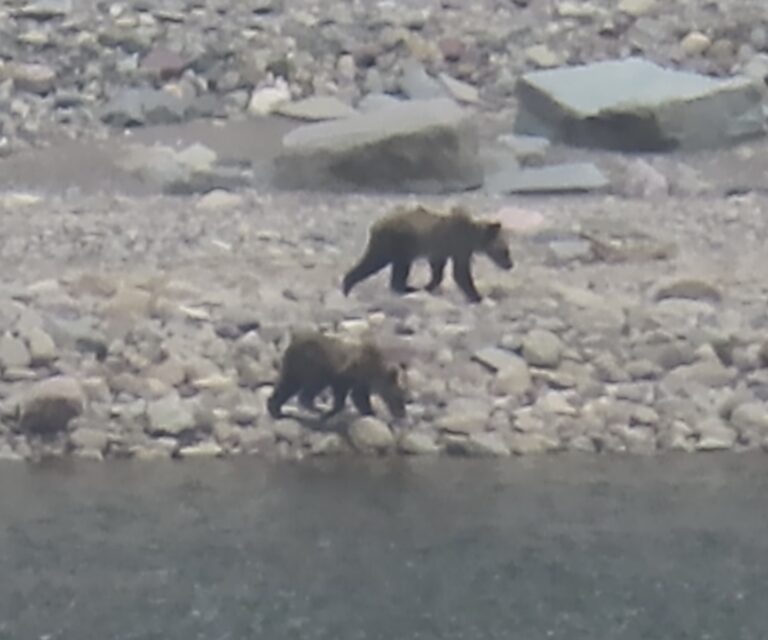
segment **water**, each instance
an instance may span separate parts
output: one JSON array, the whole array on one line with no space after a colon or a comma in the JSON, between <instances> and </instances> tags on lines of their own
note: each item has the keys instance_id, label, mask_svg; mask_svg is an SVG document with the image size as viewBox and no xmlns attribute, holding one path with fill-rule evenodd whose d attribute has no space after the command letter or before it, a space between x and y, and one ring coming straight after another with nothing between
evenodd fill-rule
<instances>
[{"instance_id":1,"label":"water","mask_svg":"<svg viewBox=\"0 0 768 640\"><path fill-rule=\"evenodd\" d=\"M59 464L46 467L0 465L0 639L287 639L596 640L683 639L764 640L768 631L768 541L766 515L768 480L763 456L712 455L653 459L546 457L497 462L464 460L372 461L267 464L255 459L174 463Z\"/></svg>"}]
</instances>

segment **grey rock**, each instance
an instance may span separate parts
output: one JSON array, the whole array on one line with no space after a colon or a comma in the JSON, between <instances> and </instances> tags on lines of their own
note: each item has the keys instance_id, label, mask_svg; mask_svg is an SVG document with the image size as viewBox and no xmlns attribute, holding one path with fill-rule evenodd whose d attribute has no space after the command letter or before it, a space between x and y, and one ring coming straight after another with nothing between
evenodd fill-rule
<instances>
[{"instance_id":1,"label":"grey rock","mask_svg":"<svg viewBox=\"0 0 768 640\"><path fill-rule=\"evenodd\" d=\"M523 340L522 355L526 362L532 366L547 368L555 368L559 365L564 346L560 338L555 334L550 331L541 329L534 329L529 332Z\"/></svg>"},{"instance_id":2,"label":"grey rock","mask_svg":"<svg viewBox=\"0 0 768 640\"><path fill-rule=\"evenodd\" d=\"M684 388L691 384L697 384L711 388L718 388L730 385L739 374L735 369L723 366L718 360L706 360L698 361L689 365L681 365L669 372L665 378L665 382L673 387Z\"/></svg>"},{"instance_id":3,"label":"grey rock","mask_svg":"<svg viewBox=\"0 0 768 640\"><path fill-rule=\"evenodd\" d=\"M271 450L275 444L275 435L272 430L263 426L253 428L243 429L240 434L240 449L245 453L249 454L260 453Z\"/></svg>"},{"instance_id":4,"label":"grey rock","mask_svg":"<svg viewBox=\"0 0 768 640\"><path fill-rule=\"evenodd\" d=\"M0 67L0 80L2 80L4 74L12 79L14 88L18 91L42 95L48 94L54 89L56 78L56 71L52 68L44 64L24 63L11 63L4 68Z\"/></svg>"},{"instance_id":5,"label":"grey rock","mask_svg":"<svg viewBox=\"0 0 768 640\"><path fill-rule=\"evenodd\" d=\"M511 454L510 449L502 434L494 431L470 433L467 442L467 450L471 455L480 456L505 457Z\"/></svg>"},{"instance_id":6,"label":"grey rock","mask_svg":"<svg viewBox=\"0 0 768 640\"><path fill-rule=\"evenodd\" d=\"M542 164L551 145L550 141L546 138L539 136L535 136L508 134L499 136L498 141L510 149L514 154L521 165L532 164Z\"/></svg>"},{"instance_id":7,"label":"grey rock","mask_svg":"<svg viewBox=\"0 0 768 640\"><path fill-rule=\"evenodd\" d=\"M512 193L543 193L580 192L602 190L611 185L609 180L593 163L567 163L556 165L522 168L515 167L502 169L487 176L484 183L484 188L491 193L507 194Z\"/></svg>"},{"instance_id":8,"label":"grey rock","mask_svg":"<svg viewBox=\"0 0 768 640\"><path fill-rule=\"evenodd\" d=\"M410 430L405 432L398 442L398 448L403 453L413 455L429 455L439 453L442 449L437 443L434 434L422 431Z\"/></svg>"},{"instance_id":9,"label":"grey rock","mask_svg":"<svg viewBox=\"0 0 768 640\"><path fill-rule=\"evenodd\" d=\"M20 417L19 422L21 428L25 433L44 436L49 436L66 430L71 420L82 414L86 406L86 397L78 381L68 376L58 376L35 383L21 397L18 403Z\"/></svg>"},{"instance_id":10,"label":"grey rock","mask_svg":"<svg viewBox=\"0 0 768 640\"><path fill-rule=\"evenodd\" d=\"M358 114L355 109L337 98L330 96L314 96L294 102L285 102L278 105L273 109L273 113L300 120L315 121L331 120L350 117Z\"/></svg>"},{"instance_id":11,"label":"grey rock","mask_svg":"<svg viewBox=\"0 0 768 640\"><path fill-rule=\"evenodd\" d=\"M349 428L349 438L355 448L360 451L366 453L385 451L395 448L395 440L391 430L387 424L381 420L372 416L364 416L353 421Z\"/></svg>"},{"instance_id":12,"label":"grey rock","mask_svg":"<svg viewBox=\"0 0 768 640\"><path fill-rule=\"evenodd\" d=\"M128 88L121 90L106 103L100 111L100 117L103 122L117 128L123 128L135 126L178 123L186 119L189 102L166 91L147 88Z\"/></svg>"},{"instance_id":13,"label":"grey rock","mask_svg":"<svg viewBox=\"0 0 768 640\"><path fill-rule=\"evenodd\" d=\"M446 73L441 73L437 76L449 95L454 98L457 102L469 104L477 104L480 100L477 88L467 83L454 78Z\"/></svg>"},{"instance_id":14,"label":"grey rock","mask_svg":"<svg viewBox=\"0 0 768 640\"><path fill-rule=\"evenodd\" d=\"M181 398L178 394L174 392L160 399L149 402L146 411L148 421L147 430L152 435L178 436L187 431L193 430L197 424L193 405L188 401Z\"/></svg>"},{"instance_id":15,"label":"grey rock","mask_svg":"<svg viewBox=\"0 0 768 640\"><path fill-rule=\"evenodd\" d=\"M761 444L768 434L768 409L765 403L754 401L742 403L736 406L731 413L729 423L739 434L740 440L754 443Z\"/></svg>"},{"instance_id":16,"label":"grey rock","mask_svg":"<svg viewBox=\"0 0 768 640\"><path fill-rule=\"evenodd\" d=\"M508 457L511 453L509 447L501 434L494 432L487 432L483 431L464 435L452 434L447 434L443 437L448 453L477 457Z\"/></svg>"},{"instance_id":17,"label":"grey rock","mask_svg":"<svg viewBox=\"0 0 768 640\"><path fill-rule=\"evenodd\" d=\"M715 147L765 133L760 92L747 77L718 79L693 73L667 69L640 58L627 58L571 67L531 72L522 76L517 86L520 106L515 124L516 132L538 135L576 145L623 150L663 151L676 148L695 149Z\"/></svg>"},{"instance_id":18,"label":"grey rock","mask_svg":"<svg viewBox=\"0 0 768 640\"><path fill-rule=\"evenodd\" d=\"M344 441L340 435L336 433L314 433L310 435L309 442L310 454L317 456L330 456L337 455L345 451L347 447Z\"/></svg>"},{"instance_id":19,"label":"grey rock","mask_svg":"<svg viewBox=\"0 0 768 640\"><path fill-rule=\"evenodd\" d=\"M413 100L427 100L435 98L443 98L447 96L448 92L442 84L427 73L422 64L416 60L412 59L408 59L403 64L402 74L399 82L401 91L409 98Z\"/></svg>"},{"instance_id":20,"label":"grey rock","mask_svg":"<svg viewBox=\"0 0 768 640\"><path fill-rule=\"evenodd\" d=\"M82 426L75 429L70 433L69 438L70 442L75 449L87 453L88 457L99 458L106 452L109 442L109 435L105 430Z\"/></svg>"},{"instance_id":21,"label":"grey rock","mask_svg":"<svg viewBox=\"0 0 768 640\"><path fill-rule=\"evenodd\" d=\"M4 333L0 338L0 370L6 370L12 368L19 368L28 367L31 363L31 357L26 345L22 339L9 333Z\"/></svg>"},{"instance_id":22,"label":"grey rock","mask_svg":"<svg viewBox=\"0 0 768 640\"><path fill-rule=\"evenodd\" d=\"M278 441L281 440L294 444L300 442L306 430L299 421L290 417L284 417L274 422L272 429Z\"/></svg>"},{"instance_id":23,"label":"grey rock","mask_svg":"<svg viewBox=\"0 0 768 640\"><path fill-rule=\"evenodd\" d=\"M139 68L149 75L165 80L175 77L180 76L192 61L186 57L181 55L175 51L161 47L155 47L142 59Z\"/></svg>"},{"instance_id":24,"label":"grey rock","mask_svg":"<svg viewBox=\"0 0 768 640\"><path fill-rule=\"evenodd\" d=\"M508 361L503 368L499 370L491 384L491 392L497 395L517 397L522 396L528 392L532 387L532 377L528 366L524 359L516 356L513 360Z\"/></svg>"},{"instance_id":25,"label":"grey rock","mask_svg":"<svg viewBox=\"0 0 768 640\"><path fill-rule=\"evenodd\" d=\"M439 99L406 102L345 119L299 127L284 137L282 154L275 160L274 181L279 187L330 190L357 188L382 191L403 191L427 193L440 193L477 187L482 183L482 167L479 159L477 130L464 111L451 101Z\"/></svg>"},{"instance_id":26,"label":"grey rock","mask_svg":"<svg viewBox=\"0 0 768 640\"><path fill-rule=\"evenodd\" d=\"M696 425L695 430L699 437L694 448L699 451L715 451L728 450L732 449L736 441L736 433L726 425L718 418L714 417L706 418Z\"/></svg>"},{"instance_id":27,"label":"grey rock","mask_svg":"<svg viewBox=\"0 0 768 640\"><path fill-rule=\"evenodd\" d=\"M435 421L434 427L442 431L457 434L465 434L484 431L489 421L490 407L484 402L477 400L470 400L462 398L458 398L449 402L445 410L445 414Z\"/></svg>"},{"instance_id":28,"label":"grey rock","mask_svg":"<svg viewBox=\"0 0 768 640\"><path fill-rule=\"evenodd\" d=\"M16 16L41 21L47 21L56 18L65 16L72 11L72 0L35 0L25 4L14 12Z\"/></svg>"},{"instance_id":29,"label":"grey rock","mask_svg":"<svg viewBox=\"0 0 768 640\"><path fill-rule=\"evenodd\" d=\"M29 330L25 336L27 341L31 364L36 366L48 364L56 359L58 355L55 343L51 336L42 329L36 327Z\"/></svg>"},{"instance_id":30,"label":"grey rock","mask_svg":"<svg viewBox=\"0 0 768 640\"><path fill-rule=\"evenodd\" d=\"M555 437L550 435L532 432L533 433L526 433L514 432L507 440L511 452L518 455L526 455L539 454L556 451L560 448L560 441Z\"/></svg>"},{"instance_id":31,"label":"grey rock","mask_svg":"<svg viewBox=\"0 0 768 640\"><path fill-rule=\"evenodd\" d=\"M516 366L520 360L519 356L509 350L496 347L484 347L473 354L472 359L483 365L493 372L498 372L509 366Z\"/></svg>"},{"instance_id":32,"label":"grey rock","mask_svg":"<svg viewBox=\"0 0 768 640\"><path fill-rule=\"evenodd\" d=\"M714 302L719 302L722 296L718 288L714 285L704 280L696 278L674 278L658 284L653 294L653 300L659 301L671 298L677 298L693 300L702 300Z\"/></svg>"}]
</instances>

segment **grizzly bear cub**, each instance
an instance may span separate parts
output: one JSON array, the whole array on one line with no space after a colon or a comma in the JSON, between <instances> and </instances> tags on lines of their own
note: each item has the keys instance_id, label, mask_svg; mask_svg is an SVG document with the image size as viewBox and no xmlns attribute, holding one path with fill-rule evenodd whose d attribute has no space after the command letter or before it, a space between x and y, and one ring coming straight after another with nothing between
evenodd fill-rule
<instances>
[{"instance_id":1,"label":"grizzly bear cub","mask_svg":"<svg viewBox=\"0 0 768 640\"><path fill-rule=\"evenodd\" d=\"M290 343L283 355L279 377L267 404L270 415L275 419L283 417L282 408L284 403L297 394L300 405L308 410L315 410L314 399L329 386L333 394L333 406L321 416L326 419L340 412L343 408L350 391L353 403L362 415L374 415L369 394L375 393L381 397L394 417L401 418L405 416L405 403L406 395L401 383L399 367L387 363L381 350L371 341L350 342L315 331L293 332Z\"/></svg>"},{"instance_id":2,"label":"grizzly bear cub","mask_svg":"<svg viewBox=\"0 0 768 640\"><path fill-rule=\"evenodd\" d=\"M496 265L505 270L513 268L514 264L503 236L500 222L473 220L463 207L453 207L448 215L437 213L421 205L414 207L400 206L372 225L367 246L361 260L343 277L343 293L347 296L353 287L390 264L392 265L390 287L396 293L408 293L416 290L407 283L412 263L416 258L428 258L431 269L431 279L426 286L426 290L433 291L442 283L445 266L450 257L453 265L453 278L470 302L477 303L482 299L475 286L470 268L472 255L476 252L486 253Z\"/></svg>"}]
</instances>

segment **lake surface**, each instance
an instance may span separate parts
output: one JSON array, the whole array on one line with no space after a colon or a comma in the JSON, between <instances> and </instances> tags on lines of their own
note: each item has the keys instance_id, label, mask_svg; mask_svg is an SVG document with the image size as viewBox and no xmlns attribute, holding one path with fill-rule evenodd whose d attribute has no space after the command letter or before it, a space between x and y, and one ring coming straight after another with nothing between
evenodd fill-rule
<instances>
[{"instance_id":1,"label":"lake surface","mask_svg":"<svg viewBox=\"0 0 768 640\"><path fill-rule=\"evenodd\" d=\"M272 464L256 459L167 462L60 463L37 467L8 463L0 467L0 639L195 639L462 640L514 638L523 640L764 639L768 636L768 474L764 455L721 455L648 458L555 456L499 461L456 459L286 463Z\"/></svg>"}]
</instances>

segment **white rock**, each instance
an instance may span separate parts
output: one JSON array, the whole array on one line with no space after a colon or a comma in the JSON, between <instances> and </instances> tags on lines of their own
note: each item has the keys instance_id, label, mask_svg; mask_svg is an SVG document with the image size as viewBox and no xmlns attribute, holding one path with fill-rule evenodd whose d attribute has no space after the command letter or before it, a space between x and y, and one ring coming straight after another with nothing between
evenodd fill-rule
<instances>
[{"instance_id":1,"label":"white rock","mask_svg":"<svg viewBox=\"0 0 768 640\"><path fill-rule=\"evenodd\" d=\"M222 189L214 189L199 198L196 204L196 208L206 211L221 211L234 209L238 207L242 204L242 196Z\"/></svg>"},{"instance_id":2,"label":"white rock","mask_svg":"<svg viewBox=\"0 0 768 640\"><path fill-rule=\"evenodd\" d=\"M279 80L274 87L267 87L255 90L250 99L248 106L248 112L253 115L260 116L265 116L273 112L278 105L290 101L291 97L290 91L287 85L284 81Z\"/></svg>"},{"instance_id":3,"label":"white rock","mask_svg":"<svg viewBox=\"0 0 768 640\"><path fill-rule=\"evenodd\" d=\"M682 51L689 56L694 56L703 54L711 45L711 41L707 35L697 31L692 31L683 38L680 44Z\"/></svg>"},{"instance_id":4,"label":"white rock","mask_svg":"<svg viewBox=\"0 0 768 640\"><path fill-rule=\"evenodd\" d=\"M180 448L178 453L181 458L204 458L217 457L223 455L224 452L221 446L217 443L213 441L204 441L193 445L185 446Z\"/></svg>"},{"instance_id":5,"label":"white rock","mask_svg":"<svg viewBox=\"0 0 768 640\"><path fill-rule=\"evenodd\" d=\"M640 17L646 15L651 12L656 8L656 0L620 0L618 7L619 11L623 12L634 17Z\"/></svg>"}]
</instances>

